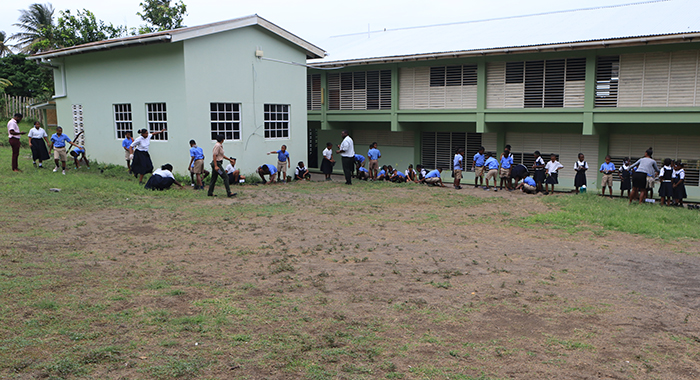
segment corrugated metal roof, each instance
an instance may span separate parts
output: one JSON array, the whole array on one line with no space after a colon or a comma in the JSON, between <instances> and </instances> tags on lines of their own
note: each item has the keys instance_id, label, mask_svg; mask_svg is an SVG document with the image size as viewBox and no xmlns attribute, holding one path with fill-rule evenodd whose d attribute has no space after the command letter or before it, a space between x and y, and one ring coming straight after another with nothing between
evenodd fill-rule
<instances>
[{"instance_id":1,"label":"corrugated metal roof","mask_svg":"<svg viewBox=\"0 0 700 380\"><path fill-rule=\"evenodd\" d=\"M321 66L349 61L359 63L364 60L375 60L392 57L396 58L425 55L520 47L622 39L633 37L673 35L700 32L700 0L661 0L653 2L633 3L619 6L601 7L523 16L386 30L331 37L322 42L329 53L324 59L310 60L311 64Z\"/></svg>"},{"instance_id":2,"label":"corrugated metal roof","mask_svg":"<svg viewBox=\"0 0 700 380\"><path fill-rule=\"evenodd\" d=\"M51 58L55 57L78 54L90 51L115 48L145 43L174 42L253 25L258 25L283 38L305 50L309 58L317 58L325 56L325 51L278 26L257 15L252 15L244 17L197 26L126 37L101 41L43 52L33 55L29 59Z\"/></svg>"}]
</instances>

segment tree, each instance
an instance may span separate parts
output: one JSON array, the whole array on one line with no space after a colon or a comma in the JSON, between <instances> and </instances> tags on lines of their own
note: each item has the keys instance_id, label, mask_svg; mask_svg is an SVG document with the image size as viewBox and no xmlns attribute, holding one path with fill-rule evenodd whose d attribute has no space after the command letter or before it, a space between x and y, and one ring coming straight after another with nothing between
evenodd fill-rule
<instances>
[{"instance_id":1,"label":"tree","mask_svg":"<svg viewBox=\"0 0 700 380\"><path fill-rule=\"evenodd\" d=\"M17 23L12 25L21 29L22 31L13 35L11 38L18 41L16 46L24 53L35 53L40 51L40 46L51 46L51 33L54 25L53 20L54 8L50 3L44 4L33 3L27 10L20 10L21 14Z\"/></svg>"},{"instance_id":2,"label":"tree","mask_svg":"<svg viewBox=\"0 0 700 380\"><path fill-rule=\"evenodd\" d=\"M11 45L8 44L8 39L5 32L4 31L0 31L0 58L9 55L13 54L13 53L10 47Z\"/></svg>"},{"instance_id":3,"label":"tree","mask_svg":"<svg viewBox=\"0 0 700 380\"><path fill-rule=\"evenodd\" d=\"M109 39L121 37L125 35L127 31L126 27L122 26L115 26L112 24L107 24L101 20L97 20L94 13L84 8L82 12L78 10L75 15L71 14L70 10L61 11L56 25L49 34L52 40L50 48L59 48L72 46Z\"/></svg>"},{"instance_id":4,"label":"tree","mask_svg":"<svg viewBox=\"0 0 700 380\"><path fill-rule=\"evenodd\" d=\"M11 82L12 86L5 88L5 93L12 96L21 96L39 98L45 97L53 93L53 74L51 69L40 66L34 61L26 59L27 54L15 54L0 59L0 78L5 78Z\"/></svg>"},{"instance_id":5,"label":"tree","mask_svg":"<svg viewBox=\"0 0 700 380\"><path fill-rule=\"evenodd\" d=\"M183 22L184 15L187 15L186 6L181 0L171 5L171 0L146 0L139 5L143 8L143 13L137 11L137 15L150 25L141 25L138 30L138 34L142 34L160 31L170 30L184 27Z\"/></svg>"}]
</instances>

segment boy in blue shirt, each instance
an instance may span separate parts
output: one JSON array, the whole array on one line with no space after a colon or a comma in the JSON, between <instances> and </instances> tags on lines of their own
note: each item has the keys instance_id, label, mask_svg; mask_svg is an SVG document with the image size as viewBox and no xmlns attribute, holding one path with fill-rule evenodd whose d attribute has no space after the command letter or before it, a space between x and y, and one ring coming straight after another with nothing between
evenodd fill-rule
<instances>
[{"instance_id":1,"label":"boy in blue shirt","mask_svg":"<svg viewBox=\"0 0 700 380\"><path fill-rule=\"evenodd\" d=\"M456 190L462 189L460 184L462 177L462 172L464 164L464 159L465 151L463 148L459 148L456 153L453 160L453 173L454 181L453 185Z\"/></svg>"},{"instance_id":2,"label":"boy in blue shirt","mask_svg":"<svg viewBox=\"0 0 700 380\"><path fill-rule=\"evenodd\" d=\"M370 175L369 170L363 167L360 167L358 170L357 177L358 179L367 181L370 177Z\"/></svg>"},{"instance_id":3,"label":"boy in blue shirt","mask_svg":"<svg viewBox=\"0 0 700 380\"><path fill-rule=\"evenodd\" d=\"M601 163L600 171L603 175L602 180L602 196L606 195L605 194L605 187L608 186L611 199L613 196L612 192L613 178L613 174L615 171L615 165L611 161L611 156L606 154L605 161L602 165Z\"/></svg>"},{"instance_id":4,"label":"boy in blue shirt","mask_svg":"<svg viewBox=\"0 0 700 380\"><path fill-rule=\"evenodd\" d=\"M360 170L359 169L364 166L365 157L364 156L359 154L355 154L354 157L356 168L356 177L359 177Z\"/></svg>"},{"instance_id":5,"label":"boy in blue shirt","mask_svg":"<svg viewBox=\"0 0 700 380\"><path fill-rule=\"evenodd\" d=\"M275 180L275 178L274 174L278 172L276 167L273 165L268 164L264 164L262 165L256 169L256 171L262 180L263 184L273 184ZM269 175L269 181L265 181L265 175Z\"/></svg>"},{"instance_id":6,"label":"boy in blue shirt","mask_svg":"<svg viewBox=\"0 0 700 380\"><path fill-rule=\"evenodd\" d=\"M369 161L369 170L372 180L376 180L379 170L378 159L381 158L381 152L377 148L377 143L373 142L369 147L368 154L367 154Z\"/></svg>"},{"instance_id":7,"label":"boy in blue shirt","mask_svg":"<svg viewBox=\"0 0 700 380\"><path fill-rule=\"evenodd\" d=\"M395 168L394 173L391 177L391 181L395 183L405 183L406 181L406 176L404 173L397 169L396 170Z\"/></svg>"},{"instance_id":8,"label":"boy in blue shirt","mask_svg":"<svg viewBox=\"0 0 700 380\"><path fill-rule=\"evenodd\" d=\"M490 190L489 179L493 178L494 187L494 191L497 191L497 179L499 166L498 161L495 157L494 159L492 152L486 152L486 159L484 165L488 171L486 175L486 186L485 190Z\"/></svg>"},{"instance_id":9,"label":"boy in blue shirt","mask_svg":"<svg viewBox=\"0 0 700 380\"><path fill-rule=\"evenodd\" d=\"M203 149L197 146L195 140L190 140L190 150L189 150L191 158L190 162L188 166L190 172L192 177L196 177L196 183L194 180L192 181L195 187L195 190L204 189L202 180L210 173L204 169L204 157Z\"/></svg>"},{"instance_id":10,"label":"boy in blue shirt","mask_svg":"<svg viewBox=\"0 0 700 380\"><path fill-rule=\"evenodd\" d=\"M122 142L122 146L125 151L125 159L127 163L128 173L128 174L132 174L130 164L133 157L133 152L131 146L133 142L132 132L128 130L125 134L125 137Z\"/></svg>"},{"instance_id":11,"label":"boy in blue shirt","mask_svg":"<svg viewBox=\"0 0 700 380\"><path fill-rule=\"evenodd\" d=\"M441 176L442 168L438 167L438 168L427 173L425 177L422 181L422 182L436 186L446 187L445 186L441 180Z\"/></svg>"},{"instance_id":12,"label":"boy in blue shirt","mask_svg":"<svg viewBox=\"0 0 700 380\"><path fill-rule=\"evenodd\" d=\"M58 126L56 129L56 133L51 136L50 150L53 150L54 155L55 167L53 172L57 172L59 167L59 160L61 161L62 167L62 174L65 175L66 162L67 158L66 149L66 144L69 144L75 147L80 148L80 146L72 142L68 136L62 133L62 127Z\"/></svg>"},{"instance_id":13,"label":"boy in blue shirt","mask_svg":"<svg viewBox=\"0 0 700 380\"><path fill-rule=\"evenodd\" d=\"M78 147L71 151L70 150L70 154L74 159L75 168L76 170L80 168L80 162L82 159L85 163L87 168L90 169L89 164L89 162L85 154L85 148L83 147Z\"/></svg>"},{"instance_id":14,"label":"boy in blue shirt","mask_svg":"<svg viewBox=\"0 0 700 380\"><path fill-rule=\"evenodd\" d=\"M286 152L287 147L286 145L282 145L280 150L269 152L268 155L277 153L278 157L278 160L276 169L277 173L277 180L280 181L280 175L283 175L282 183L286 182L287 176L286 172L291 166L290 156L288 152Z\"/></svg>"},{"instance_id":15,"label":"boy in blue shirt","mask_svg":"<svg viewBox=\"0 0 700 380\"><path fill-rule=\"evenodd\" d=\"M536 185L537 185L534 179L528 176L523 179L523 182L518 185L515 189L520 189L524 192L526 193L533 194L536 192Z\"/></svg>"},{"instance_id":16,"label":"boy in blue shirt","mask_svg":"<svg viewBox=\"0 0 700 380\"><path fill-rule=\"evenodd\" d=\"M501 164L500 175L500 187L502 191L504 183L506 184L506 188L509 192L511 189L511 182L510 173L511 167L513 163L513 158L509 150L505 150L501 157L500 164Z\"/></svg>"},{"instance_id":17,"label":"boy in blue shirt","mask_svg":"<svg viewBox=\"0 0 700 380\"><path fill-rule=\"evenodd\" d=\"M387 173L388 168L387 167L385 164L380 171L378 173L376 177L376 180L386 180L388 176Z\"/></svg>"},{"instance_id":18,"label":"boy in blue shirt","mask_svg":"<svg viewBox=\"0 0 700 380\"><path fill-rule=\"evenodd\" d=\"M475 173L475 178L474 187L476 188L483 184L484 166L485 160L484 147L480 145L478 152L474 155L472 169Z\"/></svg>"}]
</instances>

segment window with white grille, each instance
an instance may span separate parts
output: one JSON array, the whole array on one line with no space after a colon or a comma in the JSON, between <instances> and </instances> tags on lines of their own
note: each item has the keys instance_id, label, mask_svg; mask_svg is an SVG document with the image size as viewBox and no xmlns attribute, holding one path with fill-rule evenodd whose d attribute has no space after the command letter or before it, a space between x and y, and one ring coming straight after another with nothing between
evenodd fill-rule
<instances>
[{"instance_id":1,"label":"window with white grille","mask_svg":"<svg viewBox=\"0 0 700 380\"><path fill-rule=\"evenodd\" d=\"M391 70L381 70L379 71L366 71L334 73L328 74L328 92L329 110L383 110L391 108Z\"/></svg>"},{"instance_id":2,"label":"window with white grille","mask_svg":"<svg viewBox=\"0 0 700 380\"><path fill-rule=\"evenodd\" d=\"M147 115L147 119L148 129L149 133L157 132L167 128L167 114L166 103L146 103ZM168 132L166 131L162 133L154 136L153 135L152 140L157 140L168 141Z\"/></svg>"},{"instance_id":3,"label":"window with white grille","mask_svg":"<svg viewBox=\"0 0 700 380\"><path fill-rule=\"evenodd\" d=\"M121 140L125 138L127 132L133 132L132 113L131 104L113 104L114 113L114 117L116 134L116 138Z\"/></svg>"},{"instance_id":4,"label":"window with white grille","mask_svg":"<svg viewBox=\"0 0 700 380\"><path fill-rule=\"evenodd\" d=\"M596 73L596 83L595 106L598 107L617 107L619 78L620 68L619 56L603 56L597 58Z\"/></svg>"},{"instance_id":5,"label":"window with white grille","mask_svg":"<svg viewBox=\"0 0 700 380\"><path fill-rule=\"evenodd\" d=\"M307 110L322 110L322 95L321 78L321 74L307 74Z\"/></svg>"},{"instance_id":6,"label":"window with white grille","mask_svg":"<svg viewBox=\"0 0 700 380\"><path fill-rule=\"evenodd\" d=\"M265 138L270 139L285 139L289 138L290 110L290 105L270 104L264 104L264 130Z\"/></svg>"},{"instance_id":7,"label":"window with white grille","mask_svg":"<svg viewBox=\"0 0 700 380\"><path fill-rule=\"evenodd\" d=\"M79 145L83 146L85 139L84 133L83 112L83 108L81 104L73 104L72 107L73 122L74 132L74 142Z\"/></svg>"},{"instance_id":8,"label":"window with white grille","mask_svg":"<svg viewBox=\"0 0 700 380\"><path fill-rule=\"evenodd\" d=\"M240 104L236 103L210 103L211 140L216 140L216 135L223 134L226 140L241 140L241 135L240 127L241 121L240 108Z\"/></svg>"},{"instance_id":9,"label":"window with white grille","mask_svg":"<svg viewBox=\"0 0 700 380\"><path fill-rule=\"evenodd\" d=\"M521 62L492 62L487 65L487 108L548 108L583 107L585 90L585 58L569 58L565 59L542 60Z\"/></svg>"}]
</instances>

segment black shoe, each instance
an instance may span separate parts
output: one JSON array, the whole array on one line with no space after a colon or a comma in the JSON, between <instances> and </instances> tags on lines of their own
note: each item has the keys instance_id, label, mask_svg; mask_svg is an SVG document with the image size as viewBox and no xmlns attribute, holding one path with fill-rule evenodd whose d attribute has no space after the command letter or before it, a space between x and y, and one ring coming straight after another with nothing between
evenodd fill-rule
<instances>
[{"instance_id":1,"label":"black shoe","mask_svg":"<svg viewBox=\"0 0 700 380\"><path fill-rule=\"evenodd\" d=\"M218 196L215 194L209 194L208 192L207 196L214 197Z\"/></svg>"},{"instance_id":2,"label":"black shoe","mask_svg":"<svg viewBox=\"0 0 700 380\"><path fill-rule=\"evenodd\" d=\"M234 197L238 194L236 193L231 193L226 196L230 198L233 197Z\"/></svg>"}]
</instances>

